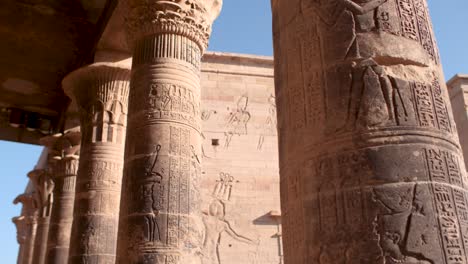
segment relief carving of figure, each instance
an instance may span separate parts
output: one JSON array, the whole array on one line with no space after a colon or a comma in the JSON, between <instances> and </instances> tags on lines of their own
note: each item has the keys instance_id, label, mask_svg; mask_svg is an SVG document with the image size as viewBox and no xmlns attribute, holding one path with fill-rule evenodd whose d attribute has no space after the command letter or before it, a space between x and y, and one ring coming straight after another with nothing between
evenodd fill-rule
<instances>
[{"instance_id":1,"label":"relief carving of figure","mask_svg":"<svg viewBox=\"0 0 468 264\"><path fill-rule=\"evenodd\" d=\"M228 148L232 139L233 135L247 135L248 131L247 130L247 125L251 117L251 113L247 110L249 98L244 94L237 102L237 106L235 110L231 110L229 114L226 127L225 138L225 148Z\"/></svg>"},{"instance_id":2,"label":"relief carving of figure","mask_svg":"<svg viewBox=\"0 0 468 264\"><path fill-rule=\"evenodd\" d=\"M408 82L394 78L386 74L384 68L371 59L360 61L360 64L353 63L350 67L344 66L343 71L349 72L346 79L338 79L334 72L328 74L330 97L340 93L341 100L330 100L329 111L329 116L335 116L336 119L328 129L332 132L342 131L340 132L352 131L358 128L369 129L375 127L389 126L409 124L415 124L415 119L414 108L409 89ZM338 74L343 74L339 70Z\"/></svg>"},{"instance_id":3,"label":"relief carving of figure","mask_svg":"<svg viewBox=\"0 0 468 264\"><path fill-rule=\"evenodd\" d=\"M168 85L160 84L152 84L151 87L150 92L148 96L149 107L154 109L158 111L165 111L170 110L172 99L170 95L170 89Z\"/></svg>"},{"instance_id":4,"label":"relief carving of figure","mask_svg":"<svg viewBox=\"0 0 468 264\"><path fill-rule=\"evenodd\" d=\"M328 26L333 27L337 25L345 13L351 15L349 23L350 22L354 23L353 28L354 34L351 36L343 35L343 37L347 37L346 41L348 42L346 46L347 48L344 58L350 58L352 59L361 58L361 53L357 41L358 35L364 33L373 31L377 29L376 14L378 7L387 2L387 0L325 0L327 1L320 0L316 1L312 0L302 0L301 7L303 12L310 10L316 14L321 20L324 23Z\"/></svg>"},{"instance_id":5,"label":"relief carving of figure","mask_svg":"<svg viewBox=\"0 0 468 264\"><path fill-rule=\"evenodd\" d=\"M206 230L204 238L202 260L203 264L221 264L219 249L219 244L221 240L221 234L226 233L231 237L237 241L249 244L254 244L253 240L241 235L233 229L232 225L225 218L225 204L219 200L214 199L209 206L208 212L204 212L203 217L203 221L205 225L205 230Z\"/></svg>"},{"instance_id":6,"label":"relief carving of figure","mask_svg":"<svg viewBox=\"0 0 468 264\"><path fill-rule=\"evenodd\" d=\"M271 94L268 99L268 115L265 121L264 125L263 130L259 138L257 146L257 149L260 150L262 149L265 138L265 135L275 135L277 131L277 109L276 105L275 96Z\"/></svg>"},{"instance_id":7,"label":"relief carving of figure","mask_svg":"<svg viewBox=\"0 0 468 264\"><path fill-rule=\"evenodd\" d=\"M378 242L381 249L381 258L379 263L388 264L395 264L399 263L412 264L431 264L436 263L424 255L423 252L412 252L407 248L409 236L412 228L422 228L413 226L412 219L415 215L424 216L425 206L423 202L418 200L418 185L401 186L398 190L385 189L385 187L373 189L374 200L380 204L380 213L377 217L374 223L374 227ZM417 237L423 238L428 235L424 229L421 234L418 233ZM425 243L429 243L427 240Z\"/></svg>"},{"instance_id":8,"label":"relief carving of figure","mask_svg":"<svg viewBox=\"0 0 468 264\"><path fill-rule=\"evenodd\" d=\"M254 241L247 237L242 235L234 229L230 223L226 218L226 204L231 198L232 189L235 182L234 177L227 173L220 173L220 179L215 186L212 195L213 198L207 211L203 212L202 218L205 228L202 251L202 264L221 264L219 248L221 242L222 234L226 233L227 234L234 239L240 242L250 244L258 244L258 241Z\"/></svg>"},{"instance_id":9,"label":"relief carving of figure","mask_svg":"<svg viewBox=\"0 0 468 264\"><path fill-rule=\"evenodd\" d=\"M142 213L147 214L144 216L145 222L145 234L147 241L151 243L161 241L161 236L159 226L156 218L162 208L162 202L159 198L154 196L161 196L164 192L164 187L162 183L163 177L162 171L156 173L155 168L158 161L159 154L161 149L161 145L157 145L154 152L152 154L148 159L150 166L145 169L145 178L141 187Z\"/></svg>"}]
</instances>

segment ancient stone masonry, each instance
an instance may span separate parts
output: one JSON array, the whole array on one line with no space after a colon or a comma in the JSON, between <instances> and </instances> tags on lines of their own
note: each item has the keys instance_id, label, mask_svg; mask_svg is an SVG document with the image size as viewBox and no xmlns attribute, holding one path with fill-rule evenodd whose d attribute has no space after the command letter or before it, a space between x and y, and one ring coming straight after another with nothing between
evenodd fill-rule
<instances>
[{"instance_id":1,"label":"ancient stone masonry","mask_svg":"<svg viewBox=\"0 0 468 264\"><path fill-rule=\"evenodd\" d=\"M73 98L79 109L81 122L81 138L80 160L76 184L76 191L70 249L69 263L114 263L116 258L118 219L123 168L123 158L126 129L129 89L130 69L117 63L96 63L80 69L72 73L64 79L63 86L69 96Z\"/></svg>"},{"instance_id":2,"label":"ancient stone masonry","mask_svg":"<svg viewBox=\"0 0 468 264\"><path fill-rule=\"evenodd\" d=\"M49 227L49 231L47 244L46 263L51 264L55 263L59 264L68 262L70 240L73 217L73 208L74 204L76 176L78 168L79 153L81 137L79 132L70 132L63 134L58 134L46 137L41 139L41 143L48 148L49 170L51 176L54 183L54 203L52 209Z\"/></svg>"},{"instance_id":3,"label":"ancient stone masonry","mask_svg":"<svg viewBox=\"0 0 468 264\"><path fill-rule=\"evenodd\" d=\"M212 24L221 9L221 0L177 0L173 1L159 0L125 0L127 12L126 24L129 43L133 48L133 58L129 113L128 135L126 144L124 180L119 235L118 263L195 263L200 251L202 222L200 213L199 182L201 171L200 68L201 57L207 46Z\"/></svg>"},{"instance_id":4,"label":"ancient stone masonry","mask_svg":"<svg viewBox=\"0 0 468 264\"><path fill-rule=\"evenodd\" d=\"M18 264L31 264L33 256L34 244L36 234L38 213L38 209L32 192L22 194L15 198L14 203L15 204L21 203L23 206L21 216L12 219L17 228L17 240L20 247L18 257Z\"/></svg>"},{"instance_id":5,"label":"ancient stone masonry","mask_svg":"<svg viewBox=\"0 0 468 264\"><path fill-rule=\"evenodd\" d=\"M274 23L276 100L278 108L280 155L281 193L285 263L361 263L417 263L444 264L467 263L468 245L467 213L468 183L448 96L442 77L437 50L425 0L272 0Z\"/></svg>"},{"instance_id":6,"label":"ancient stone masonry","mask_svg":"<svg viewBox=\"0 0 468 264\"><path fill-rule=\"evenodd\" d=\"M35 204L38 209L37 223L32 260L32 264L42 264L46 263L45 260L50 219L53 202L53 197L54 183L51 178L50 175L46 169L36 169L28 173L28 175L35 189L34 196L33 195Z\"/></svg>"}]
</instances>

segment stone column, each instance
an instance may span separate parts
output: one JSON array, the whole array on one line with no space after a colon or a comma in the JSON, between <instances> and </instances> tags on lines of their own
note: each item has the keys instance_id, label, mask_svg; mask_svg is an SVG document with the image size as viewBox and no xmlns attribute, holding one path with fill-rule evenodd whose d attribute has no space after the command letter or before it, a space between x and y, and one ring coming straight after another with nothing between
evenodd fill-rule
<instances>
[{"instance_id":1,"label":"stone column","mask_svg":"<svg viewBox=\"0 0 468 264\"><path fill-rule=\"evenodd\" d=\"M129 87L130 69L123 65L112 63L96 63L80 69L72 73L64 79L63 84L65 90L78 106L80 114L82 139L81 144L79 168L76 183L76 191L69 260L69 264L82 263L115 263L118 221L123 163L126 121Z\"/></svg>"},{"instance_id":2,"label":"stone column","mask_svg":"<svg viewBox=\"0 0 468 264\"><path fill-rule=\"evenodd\" d=\"M362 264L369 263L467 263L468 241L468 229L467 178L448 96L442 75L438 53L425 0L331 0L327 1L297 0L272 0L273 10L277 100L279 127L281 186L285 263L318 263L322 264L349 263Z\"/></svg>"},{"instance_id":3,"label":"stone column","mask_svg":"<svg viewBox=\"0 0 468 264\"><path fill-rule=\"evenodd\" d=\"M69 248L73 215L73 211L75 192L75 185L78 166L80 143L80 132L69 132L64 134L58 134L46 137L41 139L41 144L48 148L48 154L50 169L50 175L54 182L54 204L52 208L47 245L46 264L58 264L67 263L69 252Z\"/></svg>"},{"instance_id":4,"label":"stone column","mask_svg":"<svg viewBox=\"0 0 468 264\"><path fill-rule=\"evenodd\" d=\"M45 259L51 211L53 203L53 194L54 184L46 169L36 169L28 173L28 176L33 184L35 189L34 196L35 205L37 206L38 210L36 233L34 244L34 249L32 259L33 264L45 264Z\"/></svg>"},{"instance_id":5,"label":"stone column","mask_svg":"<svg viewBox=\"0 0 468 264\"><path fill-rule=\"evenodd\" d=\"M14 222L17 228L17 240L20 245L17 263L20 264L31 264L34 247L34 243L36 234L38 211L34 203L34 199L33 195L29 193L25 193L20 195L16 197L13 203L15 204L22 203L23 207L21 216L13 218L13 222Z\"/></svg>"},{"instance_id":6,"label":"stone column","mask_svg":"<svg viewBox=\"0 0 468 264\"><path fill-rule=\"evenodd\" d=\"M121 220L119 232L118 263L196 263L196 252L199 246L200 216L199 184L201 155L200 86L200 71L201 57L207 46L212 24L221 9L221 0L196 0L156 1L127 0L127 31L133 51L132 80L130 96L128 135L126 148L124 182L122 196Z\"/></svg>"}]
</instances>

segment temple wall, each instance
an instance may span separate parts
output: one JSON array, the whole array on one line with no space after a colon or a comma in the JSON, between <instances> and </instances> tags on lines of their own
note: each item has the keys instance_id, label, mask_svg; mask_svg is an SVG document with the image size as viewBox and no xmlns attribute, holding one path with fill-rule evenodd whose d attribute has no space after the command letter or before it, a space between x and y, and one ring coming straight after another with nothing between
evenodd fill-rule
<instances>
[{"instance_id":1,"label":"temple wall","mask_svg":"<svg viewBox=\"0 0 468 264\"><path fill-rule=\"evenodd\" d=\"M457 75L450 80L449 80L447 84L449 92L451 102L453 110L454 118L457 126L458 134L463 151L465 159L465 166L468 166L468 159L465 157L468 157L468 75Z\"/></svg>"},{"instance_id":2,"label":"temple wall","mask_svg":"<svg viewBox=\"0 0 468 264\"><path fill-rule=\"evenodd\" d=\"M204 220L208 235L205 240L204 249L205 254L215 254L219 251L219 262L212 263L234 264L241 263L280 263L279 254L278 223L271 211L279 212L279 182L276 125L276 109L274 97L273 67L271 58L232 56L228 54L211 54L204 58L202 72L202 94L203 148L204 152L202 178L203 202L202 207ZM214 217L209 208L215 204L224 206L225 216ZM220 245L210 246L210 240L218 239L220 236Z\"/></svg>"}]
</instances>

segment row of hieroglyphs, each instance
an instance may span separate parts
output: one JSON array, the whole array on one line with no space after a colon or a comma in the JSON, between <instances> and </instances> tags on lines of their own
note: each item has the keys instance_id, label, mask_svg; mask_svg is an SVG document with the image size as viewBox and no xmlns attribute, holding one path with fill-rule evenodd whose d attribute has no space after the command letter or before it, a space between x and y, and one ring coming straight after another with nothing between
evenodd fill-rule
<instances>
[{"instance_id":1,"label":"row of hieroglyphs","mask_svg":"<svg viewBox=\"0 0 468 264\"><path fill-rule=\"evenodd\" d=\"M223 147L228 149L234 136L245 136L249 135L252 129L258 131L258 138L257 149L261 151L266 136L275 136L277 133L277 118L275 96L271 93L267 99L267 111L265 119L261 121L261 123L257 125L250 123L253 117L249 107L249 97L246 95L241 96L234 105L227 107L227 112L222 115L223 120L218 119L220 124L222 124L224 131L224 138ZM219 112L215 110L204 110L202 113L202 120L207 121L215 115L219 114Z\"/></svg>"}]
</instances>

